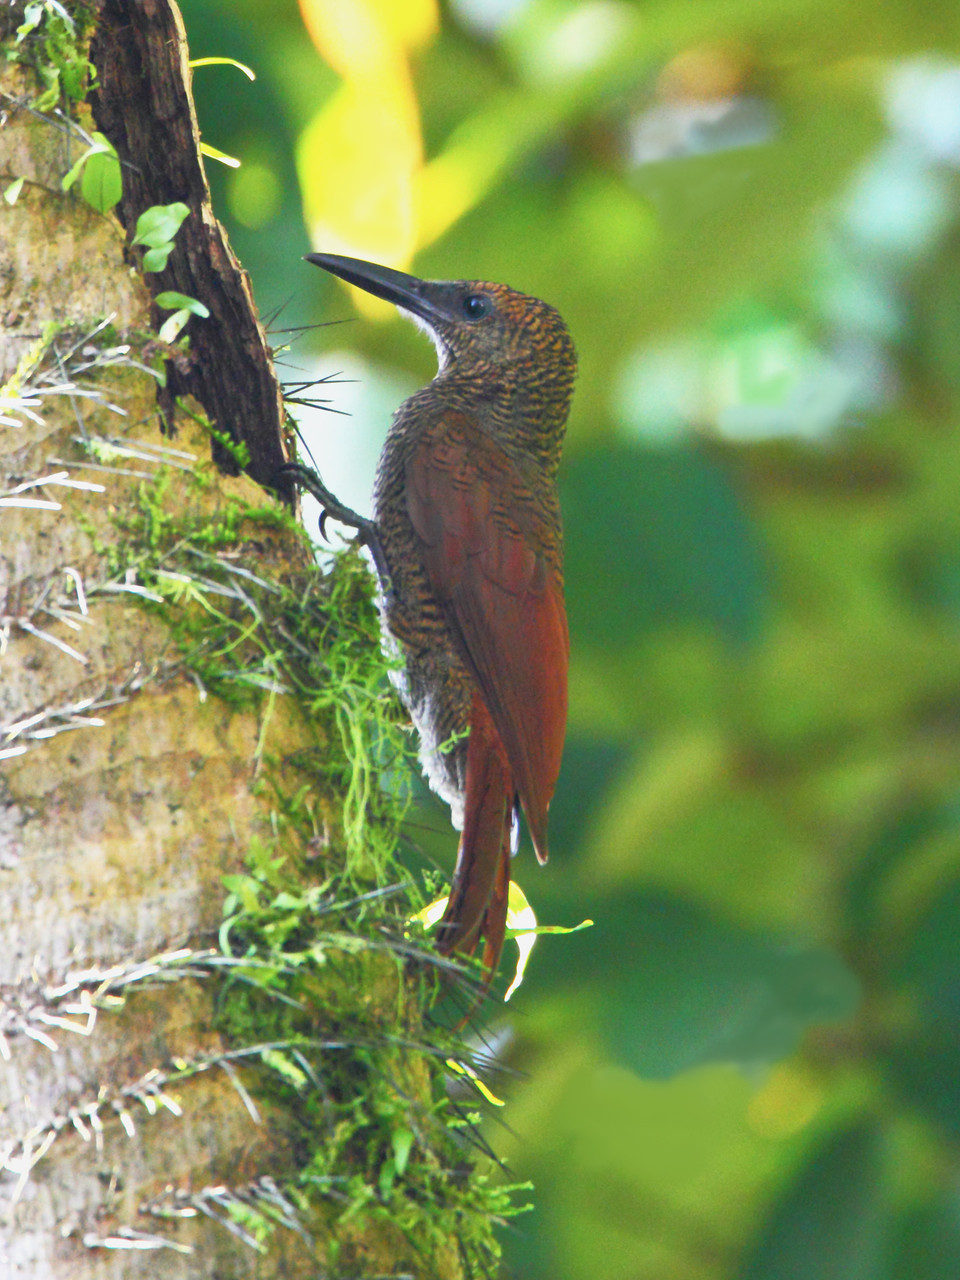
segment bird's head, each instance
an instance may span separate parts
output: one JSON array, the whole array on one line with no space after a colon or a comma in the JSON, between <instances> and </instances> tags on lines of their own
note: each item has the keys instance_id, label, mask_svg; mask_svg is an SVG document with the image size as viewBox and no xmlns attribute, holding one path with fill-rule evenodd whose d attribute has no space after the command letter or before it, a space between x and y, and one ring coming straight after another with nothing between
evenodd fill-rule
<instances>
[{"instance_id":1,"label":"bird's head","mask_svg":"<svg viewBox=\"0 0 960 1280\"><path fill-rule=\"evenodd\" d=\"M432 339L437 349L440 375L453 368L464 373L496 374L508 366L526 368L533 379L559 399L568 401L576 371L576 357L572 339L559 313L547 303L497 283L470 281L428 281L379 265L352 258L318 253L307 255L307 260L344 280L390 302L409 315Z\"/></svg>"}]
</instances>

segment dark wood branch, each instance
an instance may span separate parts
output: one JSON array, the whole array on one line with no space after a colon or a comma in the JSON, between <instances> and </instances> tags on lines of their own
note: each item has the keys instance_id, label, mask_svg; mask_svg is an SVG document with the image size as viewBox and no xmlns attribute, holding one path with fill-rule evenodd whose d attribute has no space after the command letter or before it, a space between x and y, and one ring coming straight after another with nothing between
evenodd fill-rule
<instances>
[{"instance_id":1,"label":"dark wood branch","mask_svg":"<svg viewBox=\"0 0 960 1280\"><path fill-rule=\"evenodd\" d=\"M97 29L91 47L91 59L97 69L98 87L90 99L98 129L115 145L123 169L123 196L117 212L131 240L138 216L150 206L184 202L191 211L177 235L175 247L163 272L144 275L153 295L171 289L202 301L211 311L208 319L191 318L189 355L167 361L167 387L158 393L164 417L170 423L175 396L189 394L196 398L215 427L249 448L251 477L293 502L294 492L290 478L274 479L287 457L283 402L266 337L256 313L249 279L230 248L225 231L214 215L199 149L199 132L192 97L186 40L181 15L172 0L101 0ZM214 441L213 454L221 469L234 474L238 467L228 450Z\"/></svg>"}]
</instances>

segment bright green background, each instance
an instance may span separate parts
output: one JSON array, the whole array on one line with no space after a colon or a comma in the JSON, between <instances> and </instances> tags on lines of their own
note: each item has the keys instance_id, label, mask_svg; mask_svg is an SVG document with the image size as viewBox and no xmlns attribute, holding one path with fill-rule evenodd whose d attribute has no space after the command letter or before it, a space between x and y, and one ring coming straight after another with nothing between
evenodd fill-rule
<instances>
[{"instance_id":1,"label":"bright green background","mask_svg":"<svg viewBox=\"0 0 960 1280\"><path fill-rule=\"evenodd\" d=\"M412 60L428 158L457 138L501 138L506 156L478 204L413 261L420 275L500 279L557 304L577 340L582 365L562 476L573 653L569 742L551 820L553 858L542 872L525 849L515 871L544 922L597 921L591 931L541 941L507 1018L506 1072L490 1082L510 1103L491 1139L516 1176L535 1180L536 1208L506 1233L510 1274L536 1280L945 1280L960 1275L960 611L960 70L960 8L947 0L663 0L659 3L517 1L506 24L485 36L469 25L466 1L443 12L439 35ZM293 0L185 0L192 54L234 56L256 68L255 85L225 66L196 71L196 96L205 140L260 167L247 186L212 164L215 199L266 313L286 306L274 328L350 317L347 295L299 260L309 244L293 160L300 132L339 84L311 47ZM315 450L329 484L362 503L391 407L434 372L432 351L409 326L366 319L304 335L287 358L289 379L362 368L362 385L320 389L354 418L329 416ZM735 68L733 113L713 126L682 124L697 84L680 104L665 90L664 68L696 49ZM639 165L630 159L630 130L659 109L677 154ZM584 70L550 64L575 17L587 52L594 25L618 35ZM455 843L437 806L411 834L449 866Z\"/></svg>"}]
</instances>

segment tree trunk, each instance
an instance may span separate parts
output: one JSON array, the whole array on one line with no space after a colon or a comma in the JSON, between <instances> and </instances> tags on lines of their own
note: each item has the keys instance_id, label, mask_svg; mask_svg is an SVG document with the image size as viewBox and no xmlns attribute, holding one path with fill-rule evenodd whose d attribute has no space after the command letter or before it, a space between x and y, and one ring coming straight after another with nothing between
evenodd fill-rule
<instances>
[{"instance_id":1,"label":"tree trunk","mask_svg":"<svg viewBox=\"0 0 960 1280\"><path fill-rule=\"evenodd\" d=\"M34 1280L126 1277L471 1276L496 1269L491 1222L508 1200L465 1166L439 1072L445 1054L421 1030L430 956L404 933L410 900L392 887L400 802L380 787L374 760L402 740L384 683L366 569L351 555L323 579L289 513L261 488L284 456L282 401L248 288L208 207L179 17L170 0L104 1L76 40L52 10L16 45L23 8L6 11L0 35L20 60L2 64L0 291L0 645L0 1196L0 1275ZM95 128L111 139L124 169L120 222L60 186ZM143 276L130 241L138 213L177 200L191 208L165 271ZM211 315L191 317L182 349L157 343L154 293L166 288L203 300ZM94 120L81 83L88 47L98 76ZM58 103L35 103L54 66L61 73Z\"/></svg>"}]
</instances>

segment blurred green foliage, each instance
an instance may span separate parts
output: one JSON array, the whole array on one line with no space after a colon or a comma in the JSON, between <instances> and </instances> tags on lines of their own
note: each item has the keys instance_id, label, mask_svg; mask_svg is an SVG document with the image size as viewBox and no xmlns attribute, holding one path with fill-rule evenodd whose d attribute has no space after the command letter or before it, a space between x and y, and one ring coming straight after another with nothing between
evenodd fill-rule
<instances>
[{"instance_id":1,"label":"blurred green foliage","mask_svg":"<svg viewBox=\"0 0 960 1280\"><path fill-rule=\"evenodd\" d=\"M563 476L573 654L569 743L551 821L554 858L542 874L525 850L515 870L542 920L573 923L590 914L595 929L541 942L509 1014L514 1040L494 1089L509 1096L509 1131L490 1134L515 1175L535 1179L537 1208L507 1239L510 1274L538 1280L949 1280L960 1271L960 351L960 8L946 0L636 0L452 0L409 55L426 167L414 269L425 276L500 279L555 302L573 329L582 361ZM246 177L211 169L216 200L266 313L286 307L275 327L348 318L348 298L298 260L311 247L294 160L303 132L338 92L342 76L315 52L294 0L184 0L192 54L234 56L258 71L252 87L227 68L199 68L194 81L205 141L244 160ZM370 383L432 377L432 353L410 327L373 317L299 339L288 362L333 374L347 345L363 355ZM410 838L449 864L454 846L444 813L426 807ZM368 453L386 421L342 420L343 449ZM375 15L386 10L371 0L304 1L303 10ZM337 173L310 176L336 193Z\"/></svg>"}]
</instances>

